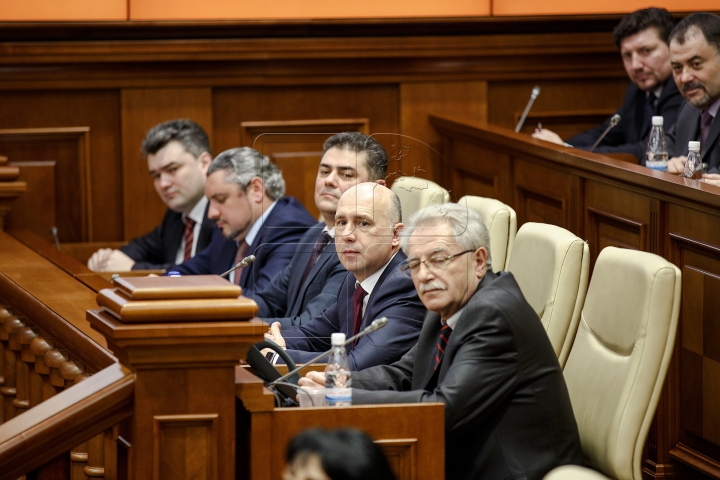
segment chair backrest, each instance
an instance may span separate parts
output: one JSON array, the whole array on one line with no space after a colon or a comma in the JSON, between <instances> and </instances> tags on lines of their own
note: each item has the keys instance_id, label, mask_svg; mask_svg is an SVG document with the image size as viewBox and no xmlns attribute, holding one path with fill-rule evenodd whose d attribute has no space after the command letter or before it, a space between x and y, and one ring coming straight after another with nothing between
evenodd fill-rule
<instances>
[{"instance_id":1,"label":"chair backrest","mask_svg":"<svg viewBox=\"0 0 720 480\"><path fill-rule=\"evenodd\" d=\"M681 271L662 257L649 253L607 246L600 254L596 262L577 334L564 370L564 374L578 426L586 464L613 478L641 480L641 461L644 445L655 411L674 346L679 312L681 289Z\"/></svg>"},{"instance_id":2,"label":"chair backrest","mask_svg":"<svg viewBox=\"0 0 720 480\"><path fill-rule=\"evenodd\" d=\"M596 471L581 466L571 465L566 465L555 468L543 477L543 480L609 480L607 477Z\"/></svg>"},{"instance_id":3,"label":"chair backrest","mask_svg":"<svg viewBox=\"0 0 720 480\"><path fill-rule=\"evenodd\" d=\"M507 263L507 270L512 272L526 299L541 319L561 366L564 366L578 326L587 288L589 273L589 250L587 244L581 239L567 230L553 225L537 223L525 223L517 232L510 258Z\"/></svg>"},{"instance_id":4,"label":"chair backrest","mask_svg":"<svg viewBox=\"0 0 720 480\"><path fill-rule=\"evenodd\" d=\"M404 223L415 212L427 206L435 204L439 205L450 202L450 197L449 192L430 180L416 177L398 177L392 184L391 189L400 199L402 210L402 218Z\"/></svg>"},{"instance_id":5,"label":"chair backrest","mask_svg":"<svg viewBox=\"0 0 720 480\"><path fill-rule=\"evenodd\" d=\"M464 205L478 213L483 219L488 229L490 236L490 248L492 263L492 270L495 272L505 270L507 261L510 255L517 231L517 219L515 211L507 205L495 199L467 195L458 200L458 204Z\"/></svg>"}]
</instances>

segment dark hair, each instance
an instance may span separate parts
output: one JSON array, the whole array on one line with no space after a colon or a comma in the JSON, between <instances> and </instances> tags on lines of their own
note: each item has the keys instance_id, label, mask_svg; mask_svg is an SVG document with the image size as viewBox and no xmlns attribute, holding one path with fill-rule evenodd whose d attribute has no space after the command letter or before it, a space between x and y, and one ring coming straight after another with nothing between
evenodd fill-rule
<instances>
[{"instance_id":1,"label":"dark hair","mask_svg":"<svg viewBox=\"0 0 720 480\"><path fill-rule=\"evenodd\" d=\"M332 480L365 480L371 478L375 480L397 480L388 462L381 449L363 432L353 429L324 430L320 429L312 429L300 433L291 440L287 448L286 459L289 464L296 460L304 462L312 455L318 455L325 474Z\"/></svg>"},{"instance_id":2,"label":"dark hair","mask_svg":"<svg viewBox=\"0 0 720 480\"><path fill-rule=\"evenodd\" d=\"M143 155L155 154L173 140L177 141L183 145L187 151L197 158L205 151L212 155L207 134L197 123L187 119L176 119L161 123L155 126L148 131L145 138L142 143L141 150Z\"/></svg>"},{"instance_id":3,"label":"dark hair","mask_svg":"<svg viewBox=\"0 0 720 480\"><path fill-rule=\"evenodd\" d=\"M281 170L266 157L256 150L249 147L240 147L227 150L219 154L211 163L207 171L208 176L215 171L222 170L226 171L226 177L230 176L228 183L234 182L240 185L244 192L254 177L260 177L264 184L266 196L275 201L285 195L285 184Z\"/></svg>"},{"instance_id":4,"label":"dark hair","mask_svg":"<svg viewBox=\"0 0 720 480\"><path fill-rule=\"evenodd\" d=\"M671 32L670 36L670 40L675 40L682 46L685 42L685 38L689 29L693 27L697 28L703 35L708 44L713 45L720 55L720 16L702 12L698 12L687 16L680 21Z\"/></svg>"},{"instance_id":5,"label":"dark hair","mask_svg":"<svg viewBox=\"0 0 720 480\"><path fill-rule=\"evenodd\" d=\"M346 150L358 154L365 153L365 162L369 175L368 181L372 181L385 178L388 162L386 150L371 136L367 136L359 132L342 132L332 136L325 141L323 155L332 148L337 148L341 150Z\"/></svg>"},{"instance_id":6,"label":"dark hair","mask_svg":"<svg viewBox=\"0 0 720 480\"><path fill-rule=\"evenodd\" d=\"M659 37L667 44L669 43L669 36L675 24L675 20L671 14L666 10L661 8L648 8L633 12L622 19L613 32L613 40L616 46L620 48L622 41L626 38L636 34L649 28L656 28Z\"/></svg>"}]
</instances>

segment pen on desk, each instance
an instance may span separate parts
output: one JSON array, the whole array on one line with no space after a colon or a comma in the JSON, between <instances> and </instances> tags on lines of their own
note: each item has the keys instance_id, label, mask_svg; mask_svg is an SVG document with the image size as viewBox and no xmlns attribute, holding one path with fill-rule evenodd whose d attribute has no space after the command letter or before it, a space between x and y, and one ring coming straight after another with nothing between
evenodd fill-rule
<instances>
[{"instance_id":1,"label":"pen on desk","mask_svg":"<svg viewBox=\"0 0 720 480\"><path fill-rule=\"evenodd\" d=\"M539 133L540 132L542 131L542 124L539 121L537 128Z\"/></svg>"}]
</instances>

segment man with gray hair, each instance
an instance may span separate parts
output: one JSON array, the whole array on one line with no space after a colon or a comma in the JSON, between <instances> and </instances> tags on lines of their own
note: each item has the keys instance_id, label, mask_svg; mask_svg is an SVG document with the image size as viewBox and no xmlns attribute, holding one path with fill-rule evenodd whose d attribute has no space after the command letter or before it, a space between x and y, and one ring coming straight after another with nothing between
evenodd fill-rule
<instances>
[{"instance_id":1,"label":"man with gray hair","mask_svg":"<svg viewBox=\"0 0 720 480\"><path fill-rule=\"evenodd\" d=\"M230 280L242 287L244 295L249 296L262 290L291 260L296 244L308 228L317 222L295 198L285 196L285 182L279 169L264 156L252 148L244 147L227 150L218 155L212 162L208 169L205 193L209 201L208 217L216 222L217 228L208 247L192 259L169 269L177 271L181 274L222 274L248 255L255 255L255 262L230 274Z\"/></svg>"},{"instance_id":2,"label":"man with gray hair","mask_svg":"<svg viewBox=\"0 0 720 480\"><path fill-rule=\"evenodd\" d=\"M446 479L504 479L509 478L540 479L554 467L566 464L582 464L582 455L577 427L561 369L541 322L524 297L512 274L507 272L495 274L488 268L490 256L488 231L480 216L462 205L447 204L426 207L412 216L401 236L401 245L408 257L403 269L412 280L428 312L417 344L401 359L392 365L369 368L353 374L353 404L440 402L445 404ZM324 384L324 373L312 372L300 380L300 385Z\"/></svg>"}]
</instances>

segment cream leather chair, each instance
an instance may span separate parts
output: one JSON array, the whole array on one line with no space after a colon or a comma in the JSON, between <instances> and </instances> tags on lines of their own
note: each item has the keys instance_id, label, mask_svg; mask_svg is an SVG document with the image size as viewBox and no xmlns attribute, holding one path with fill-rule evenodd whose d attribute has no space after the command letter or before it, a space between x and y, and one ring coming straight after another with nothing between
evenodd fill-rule
<instances>
[{"instance_id":1,"label":"cream leather chair","mask_svg":"<svg viewBox=\"0 0 720 480\"><path fill-rule=\"evenodd\" d=\"M494 199L468 195L461 198L457 203L464 205L478 213L483 219L489 231L490 237L490 247L492 263L492 270L495 272L505 270L507 261L510 255L517 231L517 219L515 211L507 205L499 201Z\"/></svg>"},{"instance_id":2,"label":"cream leather chair","mask_svg":"<svg viewBox=\"0 0 720 480\"><path fill-rule=\"evenodd\" d=\"M655 412L674 346L679 312L681 289L681 272L676 266L655 254L607 246L599 255L594 269L577 334L564 370L564 374L578 426L584 456L587 465L612 478L626 480L642 480L641 461L644 444Z\"/></svg>"},{"instance_id":3,"label":"cream leather chair","mask_svg":"<svg viewBox=\"0 0 720 480\"><path fill-rule=\"evenodd\" d=\"M571 465L565 465L554 469L542 478L545 480L609 480L607 477L596 471L583 467Z\"/></svg>"},{"instance_id":4,"label":"cream leather chair","mask_svg":"<svg viewBox=\"0 0 720 480\"><path fill-rule=\"evenodd\" d=\"M570 351L582 310L589 278L589 250L587 244L581 239L565 229L553 225L537 223L525 223L517 232L510 257L507 263L507 270L512 272L526 299L541 319L562 368Z\"/></svg>"},{"instance_id":5,"label":"cream leather chair","mask_svg":"<svg viewBox=\"0 0 720 480\"><path fill-rule=\"evenodd\" d=\"M416 177L398 177L392 184L391 189L400 199L402 210L402 218L404 223L415 212L427 206L434 204L442 204L450 202L449 192L430 180Z\"/></svg>"}]
</instances>

